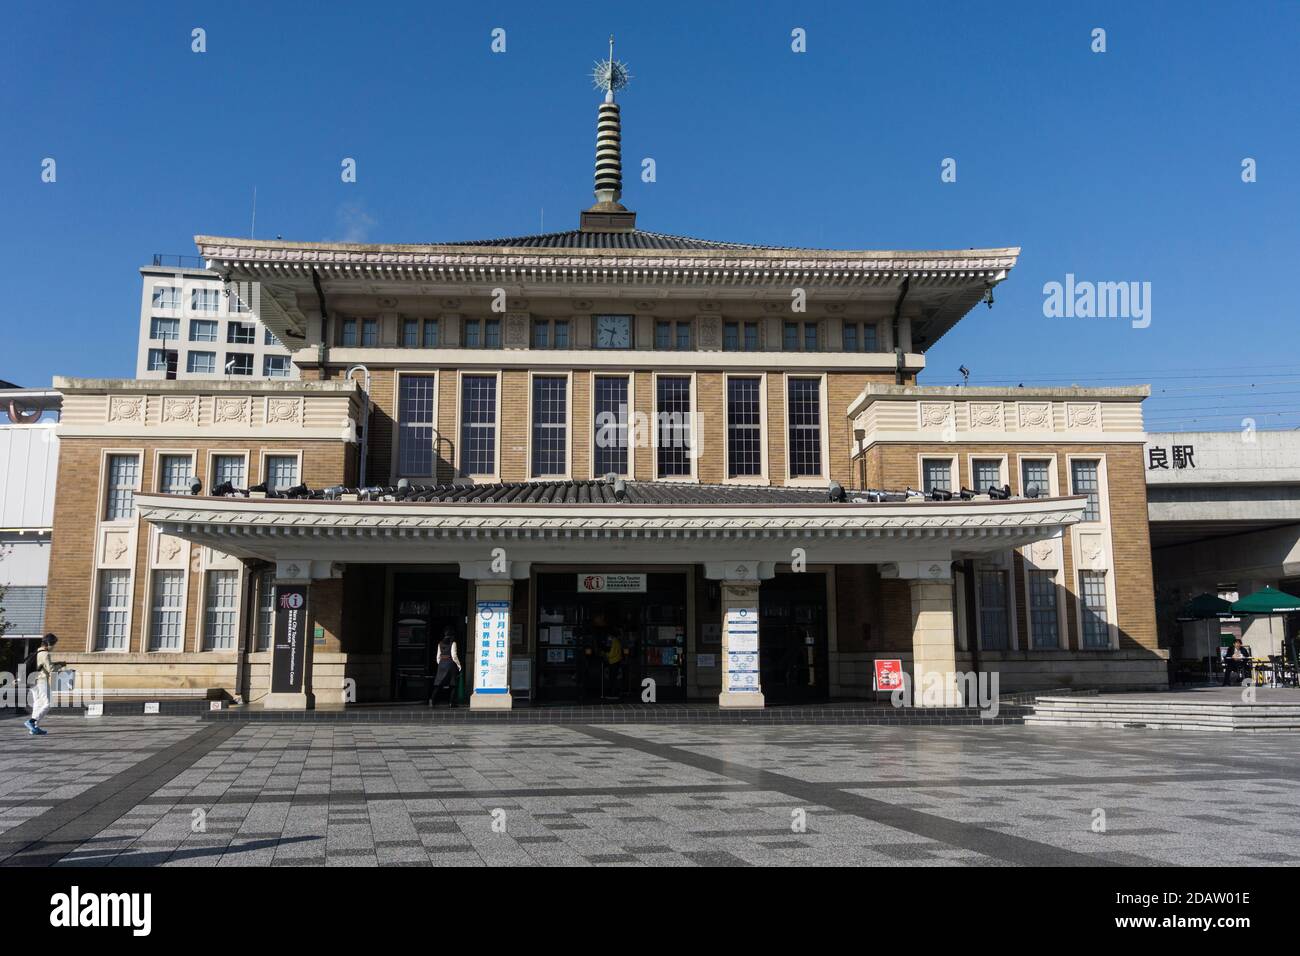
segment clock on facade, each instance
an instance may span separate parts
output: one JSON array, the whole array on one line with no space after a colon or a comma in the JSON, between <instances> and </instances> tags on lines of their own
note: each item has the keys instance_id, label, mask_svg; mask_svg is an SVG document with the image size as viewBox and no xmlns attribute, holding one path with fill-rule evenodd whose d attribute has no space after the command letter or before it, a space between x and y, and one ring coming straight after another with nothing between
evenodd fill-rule
<instances>
[{"instance_id":1,"label":"clock on facade","mask_svg":"<svg viewBox=\"0 0 1300 956\"><path fill-rule=\"evenodd\" d=\"M600 315L595 317L595 334L594 338L596 347L606 349L627 349L632 347L632 315Z\"/></svg>"}]
</instances>

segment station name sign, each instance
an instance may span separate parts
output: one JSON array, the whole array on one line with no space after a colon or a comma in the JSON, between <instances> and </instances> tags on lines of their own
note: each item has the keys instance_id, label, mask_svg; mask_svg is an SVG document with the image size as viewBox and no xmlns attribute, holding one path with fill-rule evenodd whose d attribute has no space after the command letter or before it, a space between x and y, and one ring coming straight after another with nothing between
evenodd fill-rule
<instances>
[{"instance_id":1,"label":"station name sign","mask_svg":"<svg viewBox=\"0 0 1300 956\"><path fill-rule=\"evenodd\" d=\"M582 573L577 576L577 589L579 593L646 593L646 573Z\"/></svg>"}]
</instances>

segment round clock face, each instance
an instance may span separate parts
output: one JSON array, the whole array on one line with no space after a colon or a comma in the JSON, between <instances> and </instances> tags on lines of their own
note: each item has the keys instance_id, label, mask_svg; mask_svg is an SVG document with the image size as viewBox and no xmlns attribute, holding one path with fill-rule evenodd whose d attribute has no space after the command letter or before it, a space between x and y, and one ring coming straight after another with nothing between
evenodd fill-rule
<instances>
[{"instance_id":1,"label":"round clock face","mask_svg":"<svg viewBox=\"0 0 1300 956\"><path fill-rule=\"evenodd\" d=\"M609 348L620 349L631 348L631 333L630 318L626 316L601 316L597 319L596 336L596 344L598 348Z\"/></svg>"}]
</instances>

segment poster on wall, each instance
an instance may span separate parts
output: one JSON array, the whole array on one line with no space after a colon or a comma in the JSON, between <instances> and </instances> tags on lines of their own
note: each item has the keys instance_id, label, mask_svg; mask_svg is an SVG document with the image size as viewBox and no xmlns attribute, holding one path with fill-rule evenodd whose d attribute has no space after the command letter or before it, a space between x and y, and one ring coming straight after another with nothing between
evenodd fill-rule
<instances>
[{"instance_id":1,"label":"poster on wall","mask_svg":"<svg viewBox=\"0 0 1300 956\"><path fill-rule=\"evenodd\" d=\"M893 691L903 688L903 672L901 659L875 659L874 664L874 689L878 691Z\"/></svg>"},{"instance_id":2,"label":"poster on wall","mask_svg":"<svg viewBox=\"0 0 1300 956\"><path fill-rule=\"evenodd\" d=\"M725 615L727 688L728 692L758 692L760 688L759 665L758 609L754 607L729 608Z\"/></svg>"},{"instance_id":3,"label":"poster on wall","mask_svg":"<svg viewBox=\"0 0 1300 956\"><path fill-rule=\"evenodd\" d=\"M577 576L577 588L579 593L646 593L646 573L582 573Z\"/></svg>"},{"instance_id":4,"label":"poster on wall","mask_svg":"<svg viewBox=\"0 0 1300 956\"><path fill-rule=\"evenodd\" d=\"M476 611L474 693L504 694L509 692L508 673L510 629L510 601L478 601Z\"/></svg>"},{"instance_id":5,"label":"poster on wall","mask_svg":"<svg viewBox=\"0 0 1300 956\"><path fill-rule=\"evenodd\" d=\"M303 672L305 667L307 594L307 585L277 585L275 590L274 635L272 656L271 693L301 693L303 689Z\"/></svg>"}]
</instances>

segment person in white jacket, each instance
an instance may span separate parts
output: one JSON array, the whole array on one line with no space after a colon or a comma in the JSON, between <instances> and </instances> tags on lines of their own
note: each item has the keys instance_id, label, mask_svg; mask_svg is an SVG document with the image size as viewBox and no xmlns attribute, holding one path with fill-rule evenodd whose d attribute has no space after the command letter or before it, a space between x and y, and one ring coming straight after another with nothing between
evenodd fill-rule
<instances>
[{"instance_id":1,"label":"person in white jacket","mask_svg":"<svg viewBox=\"0 0 1300 956\"><path fill-rule=\"evenodd\" d=\"M52 659L52 648L57 642L57 637L53 634L47 634L43 637L41 645L34 656L34 670L28 679L30 683L29 698L31 709L31 716L24 724L30 735L46 735L47 731L39 727L39 722L50 709L52 698L52 687L53 673L59 666Z\"/></svg>"}]
</instances>

